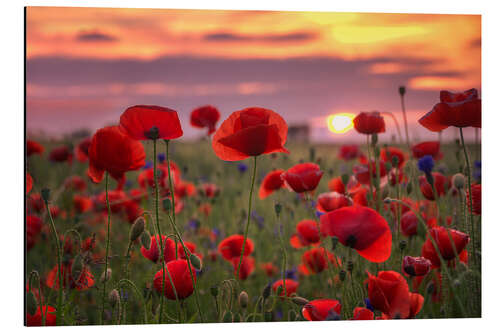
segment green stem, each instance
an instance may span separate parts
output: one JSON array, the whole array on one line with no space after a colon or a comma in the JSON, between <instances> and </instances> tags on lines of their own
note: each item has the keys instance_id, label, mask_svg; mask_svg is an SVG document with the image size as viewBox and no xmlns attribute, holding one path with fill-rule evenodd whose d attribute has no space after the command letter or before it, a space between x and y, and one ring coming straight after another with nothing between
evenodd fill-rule
<instances>
[{"instance_id":1,"label":"green stem","mask_svg":"<svg viewBox=\"0 0 500 333\"><path fill-rule=\"evenodd\" d=\"M106 204L108 213L107 222L106 246L105 257L104 278L102 291L101 302L101 315L100 320L102 325L104 322L104 314L106 294L106 284L109 277L107 273L108 265L109 250L110 242L110 227L111 211L108 194L109 178L109 174L110 173L106 172L105 177L105 184Z\"/></svg>"},{"instance_id":2,"label":"green stem","mask_svg":"<svg viewBox=\"0 0 500 333\"><path fill-rule=\"evenodd\" d=\"M405 131L406 138L406 142L409 150L411 151L409 136L408 127L408 123L407 118L405 105L404 100L404 96L402 95L400 95L401 99L401 106L403 115Z\"/></svg>"},{"instance_id":3,"label":"green stem","mask_svg":"<svg viewBox=\"0 0 500 333\"><path fill-rule=\"evenodd\" d=\"M58 235L48 203L48 200L44 199L45 207L49 218L52 231L55 241L57 250L58 266L58 284L59 284L57 301L56 318L56 325L59 325L61 323L62 307L63 288L62 267L62 261L61 248Z\"/></svg>"},{"instance_id":4,"label":"green stem","mask_svg":"<svg viewBox=\"0 0 500 333\"><path fill-rule=\"evenodd\" d=\"M203 324L204 321L199 300L198 291L192 268L191 262L190 253L185 244L177 227L176 223L175 204L175 200L174 189L171 174L170 162L169 155L169 140L165 140L166 146L166 156L168 172L168 176L169 184L170 194L172 201L172 205L171 209L172 213L172 219L170 220L175 233L181 244L183 248L188 265L190 275L194 290L196 303L200 320ZM156 160L156 152L155 154L155 162Z\"/></svg>"},{"instance_id":5,"label":"green stem","mask_svg":"<svg viewBox=\"0 0 500 333\"><path fill-rule=\"evenodd\" d=\"M244 254L245 247L250 223L251 214L252 202L252 198L254 187L255 180L256 176L257 162L257 156L254 156L254 163L253 172L249 197L249 202L247 216L247 221L245 229L244 238L241 252L237 270L236 275L236 277L239 281L239 274Z\"/></svg>"}]
</instances>

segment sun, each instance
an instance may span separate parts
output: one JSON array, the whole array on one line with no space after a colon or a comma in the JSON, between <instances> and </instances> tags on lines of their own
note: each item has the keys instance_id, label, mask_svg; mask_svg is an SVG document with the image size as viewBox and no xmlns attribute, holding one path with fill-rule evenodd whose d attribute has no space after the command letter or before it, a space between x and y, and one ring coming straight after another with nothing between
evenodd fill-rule
<instances>
[{"instance_id":1,"label":"sun","mask_svg":"<svg viewBox=\"0 0 500 333\"><path fill-rule=\"evenodd\" d=\"M347 132L353 128L353 120L356 115L349 113L337 113L328 116L326 120L328 128L330 132L338 134L342 134Z\"/></svg>"}]
</instances>

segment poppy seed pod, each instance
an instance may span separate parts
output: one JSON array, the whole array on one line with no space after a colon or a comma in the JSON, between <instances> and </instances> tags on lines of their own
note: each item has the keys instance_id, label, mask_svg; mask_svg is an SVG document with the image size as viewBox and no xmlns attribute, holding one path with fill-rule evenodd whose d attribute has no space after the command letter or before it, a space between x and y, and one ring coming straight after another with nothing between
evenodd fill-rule
<instances>
[{"instance_id":1,"label":"poppy seed pod","mask_svg":"<svg viewBox=\"0 0 500 333\"><path fill-rule=\"evenodd\" d=\"M342 174L341 176L341 180L344 185L347 184L348 184L349 180L349 175L347 174Z\"/></svg>"},{"instance_id":2,"label":"poppy seed pod","mask_svg":"<svg viewBox=\"0 0 500 333\"><path fill-rule=\"evenodd\" d=\"M215 285L210 287L210 292L213 297L217 297L218 295L218 286Z\"/></svg>"},{"instance_id":3,"label":"poppy seed pod","mask_svg":"<svg viewBox=\"0 0 500 333\"><path fill-rule=\"evenodd\" d=\"M143 230L142 234L140 239L142 246L148 250L150 249L151 245L151 236L148 230Z\"/></svg>"},{"instance_id":4,"label":"poppy seed pod","mask_svg":"<svg viewBox=\"0 0 500 333\"><path fill-rule=\"evenodd\" d=\"M134 223L131 228L130 231L129 238L131 242L132 242L139 238L142 234L144 230L145 225L145 221L143 217L139 217Z\"/></svg>"},{"instance_id":5,"label":"poppy seed pod","mask_svg":"<svg viewBox=\"0 0 500 333\"><path fill-rule=\"evenodd\" d=\"M276 215L278 217L279 217L282 209L282 205L278 203L277 204L276 203L274 207Z\"/></svg>"},{"instance_id":6,"label":"poppy seed pod","mask_svg":"<svg viewBox=\"0 0 500 333\"><path fill-rule=\"evenodd\" d=\"M249 298L248 294L244 291L242 291L239 296L238 298L238 302L241 308L246 309L248 305Z\"/></svg>"},{"instance_id":7,"label":"poppy seed pod","mask_svg":"<svg viewBox=\"0 0 500 333\"><path fill-rule=\"evenodd\" d=\"M455 188L460 189L464 188L465 184L465 177L463 174L459 173L456 174L452 176L452 183Z\"/></svg>"},{"instance_id":8,"label":"poppy seed pod","mask_svg":"<svg viewBox=\"0 0 500 333\"><path fill-rule=\"evenodd\" d=\"M113 308L120 302L120 298L119 293L117 290L118 289L112 289L108 295L108 300L112 308Z\"/></svg>"},{"instance_id":9,"label":"poppy seed pod","mask_svg":"<svg viewBox=\"0 0 500 333\"><path fill-rule=\"evenodd\" d=\"M341 270L339 273L339 279L342 281L344 281L346 276L346 272L345 270Z\"/></svg>"},{"instance_id":10,"label":"poppy seed pod","mask_svg":"<svg viewBox=\"0 0 500 333\"><path fill-rule=\"evenodd\" d=\"M266 299L271 295L271 284L267 284L262 293L263 298Z\"/></svg>"},{"instance_id":11,"label":"poppy seed pod","mask_svg":"<svg viewBox=\"0 0 500 333\"><path fill-rule=\"evenodd\" d=\"M112 269L111 268L107 268L107 270L102 272L100 279L100 282L103 283L105 281L109 281L111 278L112 273Z\"/></svg>"},{"instance_id":12,"label":"poppy seed pod","mask_svg":"<svg viewBox=\"0 0 500 333\"><path fill-rule=\"evenodd\" d=\"M400 95L403 96L405 95L406 91L406 90L405 86L400 86L398 90Z\"/></svg>"}]
</instances>

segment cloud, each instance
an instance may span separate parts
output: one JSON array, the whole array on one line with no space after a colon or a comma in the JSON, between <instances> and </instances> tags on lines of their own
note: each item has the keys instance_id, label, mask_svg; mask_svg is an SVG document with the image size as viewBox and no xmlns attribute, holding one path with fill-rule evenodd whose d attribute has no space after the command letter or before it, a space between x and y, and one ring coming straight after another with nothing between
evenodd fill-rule
<instances>
[{"instance_id":1,"label":"cloud","mask_svg":"<svg viewBox=\"0 0 500 333\"><path fill-rule=\"evenodd\" d=\"M314 39L318 36L314 33L310 32L296 32L281 34L254 35L246 34L239 34L227 32L220 32L216 33L205 34L202 38L203 40L213 42L279 42L298 42L309 41Z\"/></svg>"},{"instance_id":2,"label":"cloud","mask_svg":"<svg viewBox=\"0 0 500 333\"><path fill-rule=\"evenodd\" d=\"M114 42L118 40L118 38L112 35L105 33L97 31L93 31L87 32L83 31L79 33L78 33L76 37L76 40L80 42Z\"/></svg>"}]
</instances>

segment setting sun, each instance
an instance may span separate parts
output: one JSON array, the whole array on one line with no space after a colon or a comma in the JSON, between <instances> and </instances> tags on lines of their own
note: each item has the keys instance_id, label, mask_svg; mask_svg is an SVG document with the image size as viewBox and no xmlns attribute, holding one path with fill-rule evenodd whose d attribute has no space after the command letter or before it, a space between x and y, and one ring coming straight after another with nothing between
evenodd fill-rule
<instances>
[{"instance_id":1,"label":"setting sun","mask_svg":"<svg viewBox=\"0 0 500 333\"><path fill-rule=\"evenodd\" d=\"M352 120L354 119L355 115L350 113L336 113L338 114L333 114L328 116L327 118L327 122L328 128L330 132L340 134L348 132L349 130L353 128L353 124Z\"/></svg>"}]
</instances>

